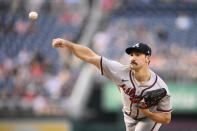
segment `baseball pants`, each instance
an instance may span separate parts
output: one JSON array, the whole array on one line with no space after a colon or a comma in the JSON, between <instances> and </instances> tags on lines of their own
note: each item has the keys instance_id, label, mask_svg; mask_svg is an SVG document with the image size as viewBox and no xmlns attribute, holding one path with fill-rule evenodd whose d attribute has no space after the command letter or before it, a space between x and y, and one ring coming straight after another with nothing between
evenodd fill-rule
<instances>
[{"instance_id":1,"label":"baseball pants","mask_svg":"<svg viewBox=\"0 0 197 131\"><path fill-rule=\"evenodd\" d=\"M157 123L152 120L148 118L145 118L140 120L136 120L124 113L124 119L126 127L126 131L158 131L162 124L161 123Z\"/></svg>"}]
</instances>

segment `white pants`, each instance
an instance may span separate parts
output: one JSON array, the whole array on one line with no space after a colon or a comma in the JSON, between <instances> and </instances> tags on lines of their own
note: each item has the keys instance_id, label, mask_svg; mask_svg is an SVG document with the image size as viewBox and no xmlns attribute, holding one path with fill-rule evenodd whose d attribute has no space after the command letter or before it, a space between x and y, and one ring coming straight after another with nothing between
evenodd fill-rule
<instances>
[{"instance_id":1,"label":"white pants","mask_svg":"<svg viewBox=\"0 0 197 131\"><path fill-rule=\"evenodd\" d=\"M141 120L135 120L131 117L127 115L124 113L124 119L126 127L126 131L158 131L162 124L161 123L157 123L152 120L148 118L145 118Z\"/></svg>"}]
</instances>

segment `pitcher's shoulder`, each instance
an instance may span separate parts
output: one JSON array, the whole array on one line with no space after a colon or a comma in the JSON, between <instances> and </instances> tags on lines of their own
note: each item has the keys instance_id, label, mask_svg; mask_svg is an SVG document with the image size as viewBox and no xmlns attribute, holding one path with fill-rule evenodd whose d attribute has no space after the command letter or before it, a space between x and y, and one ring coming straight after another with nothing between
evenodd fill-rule
<instances>
[{"instance_id":1,"label":"pitcher's shoulder","mask_svg":"<svg viewBox=\"0 0 197 131\"><path fill-rule=\"evenodd\" d=\"M167 85L161 77L157 75L158 79L157 84L158 84L163 87L169 87Z\"/></svg>"},{"instance_id":2,"label":"pitcher's shoulder","mask_svg":"<svg viewBox=\"0 0 197 131\"><path fill-rule=\"evenodd\" d=\"M157 86L158 84L159 88L165 88L167 92L168 96L170 94L169 91L167 84L165 83L163 79L159 76L158 77Z\"/></svg>"},{"instance_id":3,"label":"pitcher's shoulder","mask_svg":"<svg viewBox=\"0 0 197 131\"><path fill-rule=\"evenodd\" d=\"M157 77L157 84L159 84L159 86L163 87L167 87L167 85L161 77L151 69L149 69L150 72L153 77L154 75L155 80Z\"/></svg>"}]
</instances>

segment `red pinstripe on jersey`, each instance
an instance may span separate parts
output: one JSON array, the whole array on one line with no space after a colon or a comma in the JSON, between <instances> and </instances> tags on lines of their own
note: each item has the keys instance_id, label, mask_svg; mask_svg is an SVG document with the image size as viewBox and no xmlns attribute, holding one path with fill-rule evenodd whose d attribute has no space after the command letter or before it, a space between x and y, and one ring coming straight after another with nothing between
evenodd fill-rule
<instances>
[{"instance_id":1,"label":"red pinstripe on jersey","mask_svg":"<svg viewBox=\"0 0 197 131\"><path fill-rule=\"evenodd\" d=\"M131 69L130 71L130 75L129 73L130 77L130 80L133 86L132 94L133 92L135 96L135 91L136 89L131 77ZM132 108L132 103L134 102L131 102L130 107L130 113L129 113L131 116ZM131 94L131 93L130 92L130 94Z\"/></svg>"},{"instance_id":2,"label":"red pinstripe on jersey","mask_svg":"<svg viewBox=\"0 0 197 131\"><path fill-rule=\"evenodd\" d=\"M131 115L132 107L132 101L130 104L130 110L129 117Z\"/></svg>"},{"instance_id":3,"label":"red pinstripe on jersey","mask_svg":"<svg viewBox=\"0 0 197 131\"><path fill-rule=\"evenodd\" d=\"M152 131L153 131L156 126L157 122L156 121L154 125L151 130Z\"/></svg>"},{"instance_id":4,"label":"red pinstripe on jersey","mask_svg":"<svg viewBox=\"0 0 197 131\"><path fill-rule=\"evenodd\" d=\"M131 76L132 72L130 69L130 75L129 73L130 77L130 80L133 86L135 92L136 89Z\"/></svg>"},{"instance_id":5,"label":"red pinstripe on jersey","mask_svg":"<svg viewBox=\"0 0 197 131\"><path fill-rule=\"evenodd\" d=\"M104 75L103 71L102 62L102 56L100 62L101 74Z\"/></svg>"}]
</instances>

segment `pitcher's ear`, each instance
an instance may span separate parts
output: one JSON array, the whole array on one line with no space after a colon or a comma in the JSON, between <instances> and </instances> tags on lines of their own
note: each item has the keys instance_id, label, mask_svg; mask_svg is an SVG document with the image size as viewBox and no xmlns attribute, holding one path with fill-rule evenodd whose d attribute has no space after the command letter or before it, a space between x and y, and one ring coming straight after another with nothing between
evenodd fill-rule
<instances>
[{"instance_id":1,"label":"pitcher's ear","mask_svg":"<svg viewBox=\"0 0 197 131\"><path fill-rule=\"evenodd\" d=\"M147 55L146 56L146 60L148 63L149 65L151 58L151 56Z\"/></svg>"}]
</instances>

